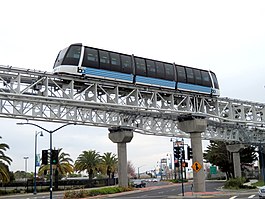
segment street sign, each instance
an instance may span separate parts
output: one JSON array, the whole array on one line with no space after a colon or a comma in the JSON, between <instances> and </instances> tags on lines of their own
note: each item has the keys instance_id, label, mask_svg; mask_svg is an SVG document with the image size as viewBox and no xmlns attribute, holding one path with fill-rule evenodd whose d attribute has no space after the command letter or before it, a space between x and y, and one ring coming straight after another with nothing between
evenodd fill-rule
<instances>
[{"instance_id":1,"label":"street sign","mask_svg":"<svg viewBox=\"0 0 265 199\"><path fill-rule=\"evenodd\" d=\"M196 162L193 163L192 167L194 171L198 172L202 167L200 163L196 161Z\"/></svg>"},{"instance_id":2,"label":"street sign","mask_svg":"<svg viewBox=\"0 0 265 199\"><path fill-rule=\"evenodd\" d=\"M210 174L217 174L217 170L216 166L210 166Z\"/></svg>"},{"instance_id":3,"label":"street sign","mask_svg":"<svg viewBox=\"0 0 265 199\"><path fill-rule=\"evenodd\" d=\"M36 166L39 167L40 165L40 154L36 154Z\"/></svg>"}]
</instances>

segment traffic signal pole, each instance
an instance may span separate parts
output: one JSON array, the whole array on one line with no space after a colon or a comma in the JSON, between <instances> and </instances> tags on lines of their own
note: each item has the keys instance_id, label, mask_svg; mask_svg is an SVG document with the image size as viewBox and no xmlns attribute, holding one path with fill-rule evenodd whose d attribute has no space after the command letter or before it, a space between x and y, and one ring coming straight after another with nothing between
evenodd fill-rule
<instances>
[{"instance_id":1,"label":"traffic signal pole","mask_svg":"<svg viewBox=\"0 0 265 199\"><path fill-rule=\"evenodd\" d=\"M50 199L52 199L52 187L53 183L52 176L53 171L52 170L52 153L51 155L52 151L52 134L53 132L52 131L48 131L50 134L50 173L49 171L50 177L50 188L49 186L50 192Z\"/></svg>"},{"instance_id":2,"label":"traffic signal pole","mask_svg":"<svg viewBox=\"0 0 265 199\"><path fill-rule=\"evenodd\" d=\"M29 122L25 123L17 123L17 125L32 125L37 127L41 129L50 134L50 172L49 170L50 174L50 185L49 189L50 193L50 199L52 199L52 189L53 185L52 176L52 134L62 128L69 125L76 125L76 123L68 123L61 126L54 130L48 130L38 125L33 123L28 123Z\"/></svg>"},{"instance_id":3,"label":"traffic signal pole","mask_svg":"<svg viewBox=\"0 0 265 199\"><path fill-rule=\"evenodd\" d=\"M182 196L184 196L184 190L183 175L183 158L185 162L185 156L182 155L185 154L184 145L184 143L181 148L181 154L180 161L181 175L182 190Z\"/></svg>"}]
</instances>

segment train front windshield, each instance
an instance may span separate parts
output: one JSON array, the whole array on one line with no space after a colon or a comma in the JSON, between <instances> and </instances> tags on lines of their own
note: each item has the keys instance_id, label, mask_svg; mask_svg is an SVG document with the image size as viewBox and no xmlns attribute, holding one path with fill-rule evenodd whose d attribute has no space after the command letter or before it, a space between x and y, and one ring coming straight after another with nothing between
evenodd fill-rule
<instances>
[{"instance_id":1,"label":"train front windshield","mask_svg":"<svg viewBox=\"0 0 265 199\"><path fill-rule=\"evenodd\" d=\"M73 65L77 66L79 62L81 51L81 46L71 46L69 47L64 49L60 51L60 53L58 55L54 65L54 68L61 65Z\"/></svg>"},{"instance_id":2,"label":"train front windshield","mask_svg":"<svg viewBox=\"0 0 265 199\"><path fill-rule=\"evenodd\" d=\"M64 49L59 52L59 54L58 54L54 64L54 67L52 68L55 68L61 65L62 63L62 61L68 49L68 47Z\"/></svg>"},{"instance_id":3,"label":"train front windshield","mask_svg":"<svg viewBox=\"0 0 265 199\"><path fill-rule=\"evenodd\" d=\"M219 89L219 86L215 73L211 72L214 84L214 87L217 89Z\"/></svg>"}]
</instances>

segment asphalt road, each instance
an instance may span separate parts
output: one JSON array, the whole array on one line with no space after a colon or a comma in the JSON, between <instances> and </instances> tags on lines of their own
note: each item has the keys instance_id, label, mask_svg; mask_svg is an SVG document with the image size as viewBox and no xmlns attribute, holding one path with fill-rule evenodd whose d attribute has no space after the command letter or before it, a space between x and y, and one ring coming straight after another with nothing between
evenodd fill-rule
<instances>
[{"instance_id":1,"label":"asphalt road","mask_svg":"<svg viewBox=\"0 0 265 199\"><path fill-rule=\"evenodd\" d=\"M99 197L94 198L106 198L129 199L167 199L188 198L186 199L193 198L205 198L228 199L257 199L259 198L256 190L246 191L231 191L221 192L219 188L223 186L224 182L206 182L206 193L200 194L196 194L192 193L191 189L192 187L190 183L184 185L184 198L182 195L182 188L181 184L172 184L165 182L148 182L146 188L140 188L134 191L115 194ZM49 192L45 193L38 193L37 195L29 194L22 194L17 195L0 197L0 198L11 199L49 199ZM63 199L64 192L53 192L53 199Z\"/></svg>"},{"instance_id":2,"label":"asphalt road","mask_svg":"<svg viewBox=\"0 0 265 199\"><path fill-rule=\"evenodd\" d=\"M158 183L157 185L153 186L147 186L147 188L142 189L138 189L138 191L136 191L129 193L124 193L120 195L114 195L107 197L109 198L126 199L142 199L140 198L147 199L170 199L185 198L189 199L200 198L205 198L228 199L249 199L253 198L254 199L259 199L258 195L257 190L243 191L220 191L220 188L223 186L224 182L206 182L206 192L204 193L196 194L192 193L191 188L191 184L186 184L184 187L185 192L183 197L181 184L167 185L162 186L162 185Z\"/></svg>"}]
</instances>

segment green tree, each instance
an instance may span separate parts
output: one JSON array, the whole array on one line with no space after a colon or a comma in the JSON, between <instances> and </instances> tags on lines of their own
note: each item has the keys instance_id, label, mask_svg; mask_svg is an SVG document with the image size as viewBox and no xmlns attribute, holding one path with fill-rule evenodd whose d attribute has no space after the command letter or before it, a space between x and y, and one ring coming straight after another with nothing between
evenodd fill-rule
<instances>
[{"instance_id":1,"label":"green tree","mask_svg":"<svg viewBox=\"0 0 265 199\"><path fill-rule=\"evenodd\" d=\"M204 153L204 159L208 162L214 165L218 166L221 171L226 173L227 179L229 179L234 176L233 164L232 157L232 153L229 152L226 147L226 143L222 141L210 141L210 145L207 148L206 153ZM248 164L253 164L254 161L258 159L255 153L255 147L250 146L243 149L240 153L240 155L241 165Z\"/></svg>"},{"instance_id":2,"label":"green tree","mask_svg":"<svg viewBox=\"0 0 265 199\"><path fill-rule=\"evenodd\" d=\"M5 155L5 151L10 148L9 147L8 145L4 143L0 143L0 180L4 183L6 183L10 181L10 178L8 165L10 165L12 161L13 160L9 157Z\"/></svg>"},{"instance_id":3,"label":"green tree","mask_svg":"<svg viewBox=\"0 0 265 199\"><path fill-rule=\"evenodd\" d=\"M79 155L76 161L75 162L75 170L79 172L84 171L85 171L88 173L90 181L93 177L95 172L100 170L99 169L101 160L101 155L100 157L99 153L94 150L90 150L88 151L83 151L83 153Z\"/></svg>"},{"instance_id":4,"label":"green tree","mask_svg":"<svg viewBox=\"0 0 265 199\"><path fill-rule=\"evenodd\" d=\"M104 174L105 172L108 176L108 178L111 178L111 174L113 179L114 177L114 175L117 170L118 164L117 166L118 162L118 158L117 160L116 155L111 153L112 152L107 152L106 154L105 152L103 156L101 156L101 164L103 171Z\"/></svg>"}]
</instances>

